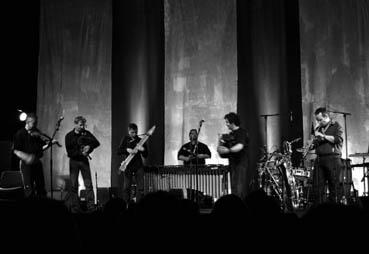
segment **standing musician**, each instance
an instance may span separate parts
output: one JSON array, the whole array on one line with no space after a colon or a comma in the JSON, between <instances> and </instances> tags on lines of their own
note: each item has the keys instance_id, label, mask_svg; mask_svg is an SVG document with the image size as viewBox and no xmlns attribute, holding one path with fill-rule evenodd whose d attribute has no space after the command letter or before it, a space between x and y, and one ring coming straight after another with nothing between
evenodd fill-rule
<instances>
[{"instance_id":1,"label":"standing musician","mask_svg":"<svg viewBox=\"0 0 369 254\"><path fill-rule=\"evenodd\" d=\"M342 133L343 135L342 128L338 122L332 121L326 108L321 107L315 110L315 119L318 124L315 128L314 133L315 138L313 144L313 148L315 148L317 156L315 163L315 170L313 174L313 186L316 205L324 201L325 185L326 181L328 184L328 188L329 194L328 201L333 202L337 202L338 196L337 197L338 185L338 180L340 169L342 168L341 157L341 151L343 142Z\"/></svg>"},{"instance_id":2,"label":"standing musician","mask_svg":"<svg viewBox=\"0 0 369 254\"><path fill-rule=\"evenodd\" d=\"M131 189L133 182L133 176L135 176L136 182L136 201L138 202L142 197L144 193L144 166L143 162L142 157L146 158L148 155L148 150L146 144L143 144L143 146L137 147L135 146L140 142L141 138L137 136L138 128L135 123L130 123L128 126L128 135L123 138L120 143L118 150L118 155L122 155L125 159L129 154L133 154L134 156L130 163L128 164L126 169L123 173L123 197L127 203L131 201L131 197L133 190Z\"/></svg>"},{"instance_id":3,"label":"standing musician","mask_svg":"<svg viewBox=\"0 0 369 254\"><path fill-rule=\"evenodd\" d=\"M42 163L40 159L43 155L43 151L48 145L45 138L46 135L41 133L37 128L37 123L38 117L33 113L29 113L25 121L25 128L20 129L15 135L14 140L13 149L14 153L20 160L20 169L23 177L25 192L25 197L46 197L45 183L44 178L43 167Z\"/></svg>"},{"instance_id":4,"label":"standing musician","mask_svg":"<svg viewBox=\"0 0 369 254\"><path fill-rule=\"evenodd\" d=\"M66 134L65 139L66 148L67 152L69 158L71 189L66 200L72 212L80 212L81 209L78 197L78 182L79 170L81 172L86 189L86 193L87 209L90 212L95 210L94 201L94 195L89 161L90 157L89 154L96 148L101 144L99 142L92 133L85 129L86 127L86 119L82 116L77 116L74 120L75 125L73 130Z\"/></svg>"},{"instance_id":5,"label":"standing musician","mask_svg":"<svg viewBox=\"0 0 369 254\"><path fill-rule=\"evenodd\" d=\"M248 149L249 139L246 130L240 127L240 121L239 117L236 113L232 112L224 115L225 123L226 125L231 132L227 135L222 135L227 137L222 138L217 148L217 150L221 157L225 157L229 159L231 179L231 189L232 193L241 197L243 192L242 189L242 184L239 183L239 177L242 172L246 172L248 167Z\"/></svg>"},{"instance_id":6,"label":"standing musician","mask_svg":"<svg viewBox=\"0 0 369 254\"><path fill-rule=\"evenodd\" d=\"M204 165L205 163L205 159L209 158L211 157L211 153L207 145L198 141L198 133L196 129L191 129L189 133L189 137L190 141L182 146L178 152L178 160L179 160L183 161L184 165L193 165L197 163L199 165Z\"/></svg>"}]
</instances>

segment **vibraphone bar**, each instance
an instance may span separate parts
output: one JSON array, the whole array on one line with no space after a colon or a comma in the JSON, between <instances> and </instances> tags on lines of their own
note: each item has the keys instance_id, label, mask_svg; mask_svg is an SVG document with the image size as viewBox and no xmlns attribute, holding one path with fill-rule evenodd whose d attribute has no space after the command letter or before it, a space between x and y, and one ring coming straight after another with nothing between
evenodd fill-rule
<instances>
[{"instance_id":1,"label":"vibraphone bar","mask_svg":"<svg viewBox=\"0 0 369 254\"><path fill-rule=\"evenodd\" d=\"M172 165L168 166L154 166L146 167L144 179L145 185L145 193L161 190L168 191L172 189L180 189L185 190L190 189L200 191L205 195L213 197L216 200L222 196L230 193L230 178L229 167L224 165L199 165L197 169L193 166Z\"/></svg>"}]
</instances>

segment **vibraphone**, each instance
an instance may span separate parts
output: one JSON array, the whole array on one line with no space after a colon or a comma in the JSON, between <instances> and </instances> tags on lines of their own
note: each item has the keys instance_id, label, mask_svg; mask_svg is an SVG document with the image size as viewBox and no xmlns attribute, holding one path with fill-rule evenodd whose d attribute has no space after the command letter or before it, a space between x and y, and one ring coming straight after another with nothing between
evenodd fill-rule
<instances>
[{"instance_id":1,"label":"vibraphone","mask_svg":"<svg viewBox=\"0 0 369 254\"><path fill-rule=\"evenodd\" d=\"M195 166L169 165L171 166L154 166L146 167L144 179L145 185L145 193L161 190L168 191L172 189L179 189L186 190L188 189L200 191L205 195L210 196L215 200L226 194L230 194L230 178L229 167L224 165L199 165L196 172Z\"/></svg>"}]
</instances>

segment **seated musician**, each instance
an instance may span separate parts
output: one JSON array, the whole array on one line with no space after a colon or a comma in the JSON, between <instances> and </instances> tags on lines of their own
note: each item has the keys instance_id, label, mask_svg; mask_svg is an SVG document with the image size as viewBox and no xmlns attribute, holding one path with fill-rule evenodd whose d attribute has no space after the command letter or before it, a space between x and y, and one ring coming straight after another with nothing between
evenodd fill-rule
<instances>
[{"instance_id":1,"label":"seated musician","mask_svg":"<svg viewBox=\"0 0 369 254\"><path fill-rule=\"evenodd\" d=\"M179 160L183 161L184 165L204 165L205 163L205 159L210 158L211 158L211 153L207 145L198 141L198 134L196 129L191 129L189 133L189 137L190 141L182 146L178 153L178 160Z\"/></svg>"},{"instance_id":2,"label":"seated musician","mask_svg":"<svg viewBox=\"0 0 369 254\"><path fill-rule=\"evenodd\" d=\"M70 158L69 164L70 168L70 172L71 190L66 198L67 206L71 208L71 212L80 212L81 210L78 197L78 182L79 170L81 172L86 190L86 194L87 208L89 212L95 211L94 201L95 201L92 182L91 175L89 160L89 154L96 148L101 144L99 142L92 133L85 129L86 123L86 119L82 116L77 116L74 120L75 125L73 130L66 134L65 139L65 143L68 157Z\"/></svg>"}]
</instances>

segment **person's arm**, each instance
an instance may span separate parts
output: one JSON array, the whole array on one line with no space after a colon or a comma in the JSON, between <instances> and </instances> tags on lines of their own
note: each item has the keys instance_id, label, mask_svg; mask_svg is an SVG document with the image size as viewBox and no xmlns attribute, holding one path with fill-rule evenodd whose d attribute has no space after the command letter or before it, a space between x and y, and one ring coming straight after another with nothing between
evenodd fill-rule
<instances>
[{"instance_id":1,"label":"person's arm","mask_svg":"<svg viewBox=\"0 0 369 254\"><path fill-rule=\"evenodd\" d=\"M329 142L335 144L339 144L343 143L343 133L342 128L341 126L337 124L336 126L335 133L332 135L325 135L324 138Z\"/></svg>"},{"instance_id":2,"label":"person's arm","mask_svg":"<svg viewBox=\"0 0 369 254\"><path fill-rule=\"evenodd\" d=\"M201 149L199 149L199 153L200 152L197 157L200 159L206 159L211 158L211 153L207 145L203 144L201 145ZM200 143L199 146L200 148Z\"/></svg>"},{"instance_id":3,"label":"person's arm","mask_svg":"<svg viewBox=\"0 0 369 254\"><path fill-rule=\"evenodd\" d=\"M245 148L246 144L248 141L248 137L246 132L242 131L236 136L235 145L231 146L233 147L228 148L224 146L218 146L218 153L224 155L232 153L237 153L241 151L241 150Z\"/></svg>"},{"instance_id":4,"label":"person's arm","mask_svg":"<svg viewBox=\"0 0 369 254\"><path fill-rule=\"evenodd\" d=\"M127 137L123 137L118 148L118 155L128 156L129 154L129 152L127 150Z\"/></svg>"},{"instance_id":5,"label":"person's arm","mask_svg":"<svg viewBox=\"0 0 369 254\"><path fill-rule=\"evenodd\" d=\"M187 162L191 160L192 158L190 156L186 156L186 154L189 152L186 152L184 145L180 148L180 149L177 156L177 159L182 161Z\"/></svg>"},{"instance_id":6,"label":"person's arm","mask_svg":"<svg viewBox=\"0 0 369 254\"><path fill-rule=\"evenodd\" d=\"M139 152L145 159L148 155L148 151L146 143L145 143L141 146L137 147L137 152Z\"/></svg>"},{"instance_id":7,"label":"person's arm","mask_svg":"<svg viewBox=\"0 0 369 254\"><path fill-rule=\"evenodd\" d=\"M140 151L142 156L145 158L147 158L148 154L148 150L146 142L142 147L143 150L138 150Z\"/></svg>"},{"instance_id":8,"label":"person's arm","mask_svg":"<svg viewBox=\"0 0 369 254\"><path fill-rule=\"evenodd\" d=\"M319 138L320 140L325 141L325 140L333 144L339 144L343 142L343 136L342 138L343 133L342 128L340 125L337 124L334 126L335 128L334 134L330 135L326 135L318 131L315 132L315 136Z\"/></svg>"},{"instance_id":9,"label":"person's arm","mask_svg":"<svg viewBox=\"0 0 369 254\"><path fill-rule=\"evenodd\" d=\"M218 146L217 150L218 152L219 153L225 155L225 154L236 153L240 151L244 148L244 145L241 143L237 143L237 144L233 146L230 148L228 148L224 146Z\"/></svg>"},{"instance_id":10,"label":"person's arm","mask_svg":"<svg viewBox=\"0 0 369 254\"><path fill-rule=\"evenodd\" d=\"M17 132L14 137L13 146L13 151L23 151L24 149L24 139L22 139L21 134L20 132Z\"/></svg>"},{"instance_id":11,"label":"person's arm","mask_svg":"<svg viewBox=\"0 0 369 254\"><path fill-rule=\"evenodd\" d=\"M100 142L97 139L92 133L88 131L87 133L89 137L90 137L92 141L90 145L89 143L89 145L91 149L92 150L93 150L99 146L100 146Z\"/></svg>"}]
</instances>

